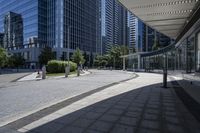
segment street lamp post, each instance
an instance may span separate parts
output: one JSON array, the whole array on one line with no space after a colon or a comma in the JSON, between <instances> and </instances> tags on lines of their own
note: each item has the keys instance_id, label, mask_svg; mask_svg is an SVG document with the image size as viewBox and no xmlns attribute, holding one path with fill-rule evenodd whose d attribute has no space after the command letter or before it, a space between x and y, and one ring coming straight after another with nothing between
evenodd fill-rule
<instances>
[{"instance_id":1,"label":"street lamp post","mask_svg":"<svg viewBox=\"0 0 200 133\"><path fill-rule=\"evenodd\" d=\"M68 64L65 70L65 77L69 77L68 76L70 72L70 58L69 60L70 53L69 48L70 50L70 28L72 27L68 26L68 35L67 48L67 58Z\"/></svg>"},{"instance_id":2,"label":"street lamp post","mask_svg":"<svg viewBox=\"0 0 200 133\"><path fill-rule=\"evenodd\" d=\"M69 55L70 43L70 28L72 27L68 26L68 39L67 50L68 48L67 55L68 53L67 57L68 63L69 65L69 59L70 53Z\"/></svg>"}]
</instances>

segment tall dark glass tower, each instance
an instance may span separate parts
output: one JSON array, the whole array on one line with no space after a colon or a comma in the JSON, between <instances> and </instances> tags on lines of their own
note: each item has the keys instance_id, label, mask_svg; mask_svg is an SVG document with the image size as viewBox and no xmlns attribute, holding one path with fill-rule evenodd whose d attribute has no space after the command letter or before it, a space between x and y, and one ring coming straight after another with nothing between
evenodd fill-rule
<instances>
[{"instance_id":1,"label":"tall dark glass tower","mask_svg":"<svg viewBox=\"0 0 200 133\"><path fill-rule=\"evenodd\" d=\"M69 42L69 46L71 53L77 48L78 48L88 53L99 53L100 51L100 42L99 11L99 1L97 0L73 0L75 1L67 0L48 0L47 3L47 45L51 47L56 51L58 60L62 55L65 59L67 54L66 54L68 46L68 40Z\"/></svg>"}]
</instances>

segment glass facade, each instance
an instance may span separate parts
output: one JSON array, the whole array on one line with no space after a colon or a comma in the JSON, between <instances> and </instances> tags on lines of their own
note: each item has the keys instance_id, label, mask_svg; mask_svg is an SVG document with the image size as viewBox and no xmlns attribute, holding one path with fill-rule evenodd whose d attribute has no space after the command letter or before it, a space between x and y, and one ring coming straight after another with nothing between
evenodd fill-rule
<instances>
[{"instance_id":1,"label":"glass facade","mask_svg":"<svg viewBox=\"0 0 200 133\"><path fill-rule=\"evenodd\" d=\"M198 23L193 26L199 28L191 28L188 33L187 33L175 44L173 43L162 49L154 51L154 52L141 53L137 53L138 55L134 54L127 55L129 62L128 69L140 69L148 71L160 71L162 72L165 67L172 72L178 73L184 76L185 75L193 75L193 73L200 73L200 27L199 29L200 24ZM138 65L138 62L140 62L140 65ZM140 57L138 57L139 54ZM137 67L140 66L140 68Z\"/></svg>"},{"instance_id":2,"label":"glass facade","mask_svg":"<svg viewBox=\"0 0 200 133\"><path fill-rule=\"evenodd\" d=\"M130 12L128 12L128 27L129 43L128 41L129 49L130 53L134 53L134 49L137 52L142 52L145 44L146 33L145 32L146 28L145 30L145 24L138 19L135 15Z\"/></svg>"},{"instance_id":3,"label":"glass facade","mask_svg":"<svg viewBox=\"0 0 200 133\"><path fill-rule=\"evenodd\" d=\"M80 0L76 1L64 1L64 17L63 22L64 20L63 30L62 28L64 34L62 40L63 38L63 46L60 46L65 48L67 47L68 39L67 37L68 33L68 29L70 26L70 48L73 49L80 48L81 50L91 52L100 51L100 49L97 49L97 43L99 46L99 40L98 35L101 32L97 24L98 24L99 18L98 14L99 12L99 7L98 3L100 3L96 0Z\"/></svg>"},{"instance_id":4,"label":"glass facade","mask_svg":"<svg viewBox=\"0 0 200 133\"><path fill-rule=\"evenodd\" d=\"M194 33L187 37L172 49L166 52L163 52L159 54L151 55L142 57L141 59L143 63L142 66L143 66L142 69L157 70L163 70L164 64L164 56L168 57L167 58L167 69L170 70L177 70L184 73L189 73L200 72L200 32L194 32Z\"/></svg>"},{"instance_id":5,"label":"glass facade","mask_svg":"<svg viewBox=\"0 0 200 133\"><path fill-rule=\"evenodd\" d=\"M4 33L0 33L0 47L4 47L3 39L4 37Z\"/></svg>"},{"instance_id":6,"label":"glass facade","mask_svg":"<svg viewBox=\"0 0 200 133\"><path fill-rule=\"evenodd\" d=\"M101 11L99 10L101 2L98 0L35 0L0 0L0 33L7 32L9 28L13 28L10 25L11 23L7 21L5 24L5 20L10 20L5 18L9 11L14 14L18 14L21 18L21 27L23 28L21 32L23 38L19 45L21 50L16 50L16 48L10 49L13 53L21 53L25 56L30 58L30 62L37 62L39 54L40 49L46 46L51 46L56 53L58 60L61 56L66 55L69 40L69 46L71 54L76 48L80 48L83 51L95 54L100 53L101 49L100 38L101 28L99 16ZM10 43L13 40L5 37L5 33L3 37L7 40L9 47L15 47L17 46ZM16 37L15 33L9 33ZM16 24L15 19L11 20ZM16 33L20 31L16 29Z\"/></svg>"},{"instance_id":7,"label":"glass facade","mask_svg":"<svg viewBox=\"0 0 200 133\"><path fill-rule=\"evenodd\" d=\"M102 30L102 39L104 43L104 48L105 46L103 53L106 53L112 46L113 45L126 45L128 46L129 37L128 36L128 18L128 10L117 0L104 0L100 1L102 2L101 8L102 8Z\"/></svg>"},{"instance_id":8,"label":"glass facade","mask_svg":"<svg viewBox=\"0 0 200 133\"><path fill-rule=\"evenodd\" d=\"M29 40L29 38L34 37L38 37L38 1L36 0L20 0L20 3L19 0L0 0L0 32L4 32L4 22L5 16L6 16L8 12L12 12L18 14L19 14L22 16L23 24L23 35L24 39L23 40L24 44L27 44Z\"/></svg>"},{"instance_id":9,"label":"glass facade","mask_svg":"<svg viewBox=\"0 0 200 133\"><path fill-rule=\"evenodd\" d=\"M21 15L20 14L12 13L14 12L9 12L5 15L4 20L4 40L3 38L4 47L9 50L15 48L13 49L20 48L23 44L23 20Z\"/></svg>"}]
</instances>

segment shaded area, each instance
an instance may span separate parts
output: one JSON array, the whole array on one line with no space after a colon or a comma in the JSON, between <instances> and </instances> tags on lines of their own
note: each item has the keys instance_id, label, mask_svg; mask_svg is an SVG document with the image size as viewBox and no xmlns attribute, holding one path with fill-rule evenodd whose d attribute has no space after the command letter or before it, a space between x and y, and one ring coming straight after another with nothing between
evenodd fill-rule
<instances>
[{"instance_id":1,"label":"shaded area","mask_svg":"<svg viewBox=\"0 0 200 133\"><path fill-rule=\"evenodd\" d=\"M173 81L172 83L175 91L179 97L183 102L184 104L195 117L200 123L200 104L189 95L178 83L177 81Z\"/></svg>"},{"instance_id":2,"label":"shaded area","mask_svg":"<svg viewBox=\"0 0 200 133\"><path fill-rule=\"evenodd\" d=\"M185 107L181 101L177 98L175 93L171 88L167 89L160 88L161 84L155 84L133 90L99 102L92 105L69 114L63 116L55 120L48 122L45 124L34 129L29 130L28 133L79 133L83 132L88 133L99 133L103 132L120 133L131 133L135 132L144 133L158 132L167 133L171 132L172 133L196 133L200 132L199 124L189 112Z\"/></svg>"}]
</instances>

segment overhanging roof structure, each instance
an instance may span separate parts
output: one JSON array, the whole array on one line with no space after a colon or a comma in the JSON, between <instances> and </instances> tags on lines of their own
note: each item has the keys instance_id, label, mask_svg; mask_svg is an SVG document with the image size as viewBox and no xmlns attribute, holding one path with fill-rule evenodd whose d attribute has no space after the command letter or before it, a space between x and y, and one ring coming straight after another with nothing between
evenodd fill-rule
<instances>
[{"instance_id":1,"label":"overhanging roof structure","mask_svg":"<svg viewBox=\"0 0 200 133\"><path fill-rule=\"evenodd\" d=\"M145 23L156 30L174 39L176 39L179 35L181 31L188 22L198 7L199 3L200 0L119 0L125 7L138 17Z\"/></svg>"}]
</instances>

